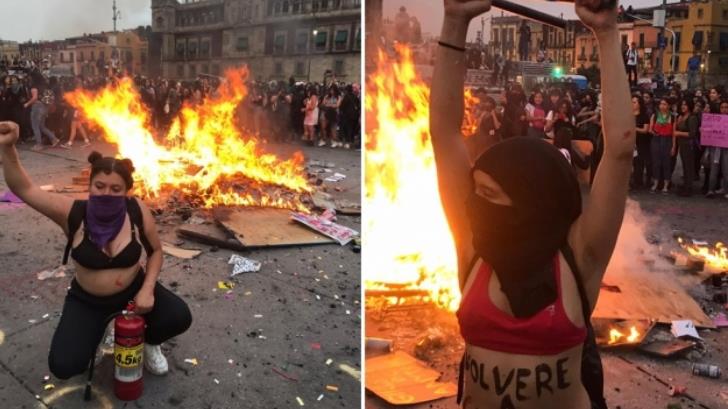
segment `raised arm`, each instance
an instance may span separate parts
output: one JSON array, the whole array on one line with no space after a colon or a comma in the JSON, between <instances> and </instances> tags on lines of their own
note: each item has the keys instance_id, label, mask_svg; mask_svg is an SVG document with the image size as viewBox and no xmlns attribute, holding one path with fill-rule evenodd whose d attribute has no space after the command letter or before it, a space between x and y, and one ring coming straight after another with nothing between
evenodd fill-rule
<instances>
[{"instance_id":1,"label":"raised arm","mask_svg":"<svg viewBox=\"0 0 728 409\"><path fill-rule=\"evenodd\" d=\"M601 83L603 107L602 114L602 127L604 138L604 152L591 191L588 203L579 219L575 223L570 233L569 241L574 251L577 263L582 273L592 309L598 296L601 280L614 249L623 218L631 168L633 151L635 144L635 128L626 73L621 64L605 64L602 68ZM616 4L607 9L599 9L601 0L576 0L576 11L583 23L592 29L598 41L601 61L620 61L621 53L617 24L617 15Z\"/></svg>"},{"instance_id":2,"label":"raised arm","mask_svg":"<svg viewBox=\"0 0 728 409\"><path fill-rule=\"evenodd\" d=\"M2 158L3 172L6 182L10 190L27 204L56 223L67 233L68 229L67 218L74 200L69 197L44 191L33 183L20 163L17 151L14 145L18 138L19 128L15 122L0 122L0 154Z\"/></svg>"},{"instance_id":3,"label":"raised arm","mask_svg":"<svg viewBox=\"0 0 728 409\"><path fill-rule=\"evenodd\" d=\"M472 18L490 9L490 0L444 0L445 15L436 56L430 96L430 130L438 177L439 191L444 210L454 238L460 262L461 278L464 271L463 260L472 258L471 234L465 211L466 198L471 188L470 171L470 161L461 130L464 112L465 43L468 26Z\"/></svg>"}]
</instances>

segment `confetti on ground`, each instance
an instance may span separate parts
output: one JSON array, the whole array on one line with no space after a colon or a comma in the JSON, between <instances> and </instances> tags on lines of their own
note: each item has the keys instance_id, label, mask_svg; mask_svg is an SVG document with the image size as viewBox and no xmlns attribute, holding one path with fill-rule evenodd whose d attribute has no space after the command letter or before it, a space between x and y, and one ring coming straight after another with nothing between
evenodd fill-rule
<instances>
[{"instance_id":1,"label":"confetti on ground","mask_svg":"<svg viewBox=\"0 0 728 409\"><path fill-rule=\"evenodd\" d=\"M321 348L321 344L319 343L313 342L315 343L311 343L311 348L313 349L320 350Z\"/></svg>"},{"instance_id":2,"label":"confetti on ground","mask_svg":"<svg viewBox=\"0 0 728 409\"><path fill-rule=\"evenodd\" d=\"M296 399L300 406L304 406L304 402L301 398L297 396Z\"/></svg>"},{"instance_id":3,"label":"confetti on ground","mask_svg":"<svg viewBox=\"0 0 728 409\"><path fill-rule=\"evenodd\" d=\"M243 294L246 296L252 295L252 292L248 291Z\"/></svg>"},{"instance_id":4,"label":"confetti on ground","mask_svg":"<svg viewBox=\"0 0 728 409\"><path fill-rule=\"evenodd\" d=\"M326 390L334 392L337 392L339 390L338 386L332 385L326 385Z\"/></svg>"},{"instance_id":5,"label":"confetti on ground","mask_svg":"<svg viewBox=\"0 0 728 409\"><path fill-rule=\"evenodd\" d=\"M339 364L339 369L348 374L357 380L361 380L361 372L355 368L352 367L346 364Z\"/></svg>"},{"instance_id":6,"label":"confetti on ground","mask_svg":"<svg viewBox=\"0 0 728 409\"><path fill-rule=\"evenodd\" d=\"M45 375L43 379L45 381L46 381L50 380L50 376L49 375Z\"/></svg>"},{"instance_id":7,"label":"confetti on ground","mask_svg":"<svg viewBox=\"0 0 728 409\"><path fill-rule=\"evenodd\" d=\"M195 358L186 358L188 359L184 359L184 362L191 364L195 366L198 365L198 360Z\"/></svg>"},{"instance_id":8,"label":"confetti on ground","mask_svg":"<svg viewBox=\"0 0 728 409\"><path fill-rule=\"evenodd\" d=\"M27 321L31 324L34 324L38 321L34 319L31 319Z\"/></svg>"},{"instance_id":9,"label":"confetti on ground","mask_svg":"<svg viewBox=\"0 0 728 409\"><path fill-rule=\"evenodd\" d=\"M315 295L317 300L321 300L321 297L319 295Z\"/></svg>"},{"instance_id":10,"label":"confetti on ground","mask_svg":"<svg viewBox=\"0 0 728 409\"><path fill-rule=\"evenodd\" d=\"M55 388L55 385L53 384L47 384L44 386L44 390L46 391L51 390Z\"/></svg>"},{"instance_id":11,"label":"confetti on ground","mask_svg":"<svg viewBox=\"0 0 728 409\"><path fill-rule=\"evenodd\" d=\"M225 281L218 281L217 285L218 287L218 289L229 290L235 287L235 285L233 282Z\"/></svg>"},{"instance_id":12,"label":"confetti on ground","mask_svg":"<svg viewBox=\"0 0 728 409\"><path fill-rule=\"evenodd\" d=\"M213 379L214 382L219 385L220 383L218 379Z\"/></svg>"},{"instance_id":13,"label":"confetti on ground","mask_svg":"<svg viewBox=\"0 0 728 409\"><path fill-rule=\"evenodd\" d=\"M276 368L271 368L273 372L286 379L292 381L296 382L299 380L298 379L285 373L286 372L281 371Z\"/></svg>"},{"instance_id":14,"label":"confetti on ground","mask_svg":"<svg viewBox=\"0 0 728 409\"><path fill-rule=\"evenodd\" d=\"M327 366L332 364L330 363L333 363L333 360L331 359L327 359L326 364Z\"/></svg>"},{"instance_id":15,"label":"confetti on ground","mask_svg":"<svg viewBox=\"0 0 728 409\"><path fill-rule=\"evenodd\" d=\"M49 314L47 313L42 316L43 319L47 319L49 316Z\"/></svg>"},{"instance_id":16,"label":"confetti on ground","mask_svg":"<svg viewBox=\"0 0 728 409\"><path fill-rule=\"evenodd\" d=\"M317 399L317 401L321 401L324 397L324 396L322 393Z\"/></svg>"},{"instance_id":17,"label":"confetti on ground","mask_svg":"<svg viewBox=\"0 0 728 409\"><path fill-rule=\"evenodd\" d=\"M232 359L228 359L228 363L231 365L235 363L234 362Z\"/></svg>"},{"instance_id":18,"label":"confetti on ground","mask_svg":"<svg viewBox=\"0 0 728 409\"><path fill-rule=\"evenodd\" d=\"M255 313L254 318L261 318L264 316L261 314L256 314Z\"/></svg>"}]
</instances>

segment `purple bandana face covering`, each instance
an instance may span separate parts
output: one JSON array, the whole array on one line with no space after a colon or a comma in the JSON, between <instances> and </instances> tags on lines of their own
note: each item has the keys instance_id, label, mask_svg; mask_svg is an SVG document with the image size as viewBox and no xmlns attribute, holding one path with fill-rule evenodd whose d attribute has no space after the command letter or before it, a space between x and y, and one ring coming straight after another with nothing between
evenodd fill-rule
<instances>
[{"instance_id":1,"label":"purple bandana face covering","mask_svg":"<svg viewBox=\"0 0 728 409\"><path fill-rule=\"evenodd\" d=\"M91 241L100 249L104 248L108 242L115 238L121 229L124 223L127 211L126 204L126 196L104 195L90 195L88 202L86 214L86 228L89 233Z\"/></svg>"}]
</instances>

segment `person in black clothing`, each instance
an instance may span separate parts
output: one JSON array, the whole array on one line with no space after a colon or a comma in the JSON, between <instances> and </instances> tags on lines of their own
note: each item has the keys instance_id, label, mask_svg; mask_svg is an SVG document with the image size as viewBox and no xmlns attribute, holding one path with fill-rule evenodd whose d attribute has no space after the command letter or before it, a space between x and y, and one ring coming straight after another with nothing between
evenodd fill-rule
<instances>
[{"instance_id":1,"label":"person in black clothing","mask_svg":"<svg viewBox=\"0 0 728 409\"><path fill-rule=\"evenodd\" d=\"M651 140L652 136L649 131L649 118L647 114L644 102L641 96L635 94L632 98L632 105L636 127L636 148L637 154L633 160L633 175L632 186L639 189L645 187L652 180L651 169Z\"/></svg>"},{"instance_id":2,"label":"person in black clothing","mask_svg":"<svg viewBox=\"0 0 728 409\"><path fill-rule=\"evenodd\" d=\"M692 195L693 181L695 180L694 173L694 142L698 135L698 120L694 113L694 105L692 99L686 98L679 103L678 109L679 115L676 120L675 125L674 137L675 141L672 149L672 156L676 156L679 150L683 173L683 184L678 191L678 194L682 196L688 196Z\"/></svg>"},{"instance_id":3,"label":"person in black clothing","mask_svg":"<svg viewBox=\"0 0 728 409\"><path fill-rule=\"evenodd\" d=\"M361 108L361 104L359 98L354 92L353 86L350 84L345 87L345 92L339 109L340 109L339 123L341 130L341 138L344 144L344 148L348 149L355 145L355 138L359 124Z\"/></svg>"}]
</instances>

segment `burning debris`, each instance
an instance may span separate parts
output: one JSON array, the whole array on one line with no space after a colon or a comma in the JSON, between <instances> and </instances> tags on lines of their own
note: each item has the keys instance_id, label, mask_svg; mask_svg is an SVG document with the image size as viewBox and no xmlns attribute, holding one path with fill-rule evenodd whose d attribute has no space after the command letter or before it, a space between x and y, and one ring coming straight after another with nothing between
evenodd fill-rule
<instances>
[{"instance_id":1,"label":"burning debris","mask_svg":"<svg viewBox=\"0 0 728 409\"><path fill-rule=\"evenodd\" d=\"M155 135L148 113L130 78L122 78L117 85L110 85L98 92L79 90L66 94L65 99L73 106L81 110L88 119L98 124L103 131L104 138L117 146L120 157L132 159L135 167L135 194L147 200L158 203L169 202L169 195L174 193L176 201L180 201L180 194L191 207L235 206L257 206L281 208L308 212L304 199L313 190L305 174L303 155L299 152L285 160L263 151L258 140L240 130L235 124L236 108L248 93L245 82L248 77L247 68L228 70L217 94L198 106L186 105L172 123L166 135Z\"/></svg>"},{"instance_id":2,"label":"burning debris","mask_svg":"<svg viewBox=\"0 0 728 409\"><path fill-rule=\"evenodd\" d=\"M450 311L455 311L460 301L454 243L440 202L434 161L429 132L429 87L415 71L411 50L402 46L397 48L397 57L391 57L380 49L376 71L367 80L366 110L368 119L365 163L366 175L364 227L367 232L364 245L368 254L375 255L367 260L363 274L366 290L389 290L392 284L407 287L398 289L426 290L434 303ZM468 92L465 97L466 113L462 130L465 135L471 135L477 128L478 119L472 107L478 100Z\"/></svg>"}]
</instances>

